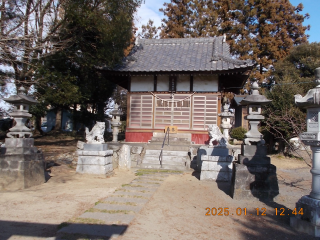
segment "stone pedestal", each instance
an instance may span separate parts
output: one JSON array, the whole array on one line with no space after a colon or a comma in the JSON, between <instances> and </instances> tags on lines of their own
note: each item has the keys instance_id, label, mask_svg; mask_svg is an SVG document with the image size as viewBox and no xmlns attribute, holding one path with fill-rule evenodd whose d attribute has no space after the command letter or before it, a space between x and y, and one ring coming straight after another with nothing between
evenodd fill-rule
<instances>
[{"instance_id":1,"label":"stone pedestal","mask_svg":"<svg viewBox=\"0 0 320 240\"><path fill-rule=\"evenodd\" d=\"M93 144L85 144L87 143L83 144L83 150L86 151L104 151L108 150L108 144L99 144L101 143Z\"/></svg>"},{"instance_id":2,"label":"stone pedestal","mask_svg":"<svg viewBox=\"0 0 320 240\"><path fill-rule=\"evenodd\" d=\"M270 158L266 156L266 146L250 145L242 145L241 153L238 158L239 158L239 163L234 163L234 184L233 199L248 199L253 197L257 198L261 200L273 200L273 198L279 194L278 183L276 173L276 167L270 163Z\"/></svg>"},{"instance_id":3,"label":"stone pedestal","mask_svg":"<svg viewBox=\"0 0 320 240\"><path fill-rule=\"evenodd\" d=\"M198 163L198 167L201 171L200 180L206 180L226 182L230 182L232 177L232 170L233 166L232 164L234 157L228 154L228 150L226 146L217 146L213 147L203 146L198 150L197 157Z\"/></svg>"},{"instance_id":4,"label":"stone pedestal","mask_svg":"<svg viewBox=\"0 0 320 240\"><path fill-rule=\"evenodd\" d=\"M200 180L209 180L225 182L229 182L231 181L232 173L232 162L234 158L230 155L226 156L214 156L202 155L201 158L202 164L201 169Z\"/></svg>"},{"instance_id":5,"label":"stone pedestal","mask_svg":"<svg viewBox=\"0 0 320 240\"><path fill-rule=\"evenodd\" d=\"M36 147L34 147L34 138L5 138L5 145L6 146L3 150L2 148L3 154L0 154L0 190L16 190L28 188L37 185L39 185L45 182L45 164L43 154L42 152L38 151Z\"/></svg>"},{"instance_id":6,"label":"stone pedestal","mask_svg":"<svg viewBox=\"0 0 320 240\"><path fill-rule=\"evenodd\" d=\"M320 200L312 198L309 196L303 196L296 204L296 210L298 214L295 216L290 218L290 226L294 228L298 231L306 233L312 235L316 237L320 237Z\"/></svg>"},{"instance_id":7,"label":"stone pedestal","mask_svg":"<svg viewBox=\"0 0 320 240\"><path fill-rule=\"evenodd\" d=\"M78 157L78 161L77 165L76 172L80 173L91 174L111 174L113 171L113 166L112 162L113 150L106 150L107 148L107 144L84 144L84 150L79 150L77 151Z\"/></svg>"}]
</instances>

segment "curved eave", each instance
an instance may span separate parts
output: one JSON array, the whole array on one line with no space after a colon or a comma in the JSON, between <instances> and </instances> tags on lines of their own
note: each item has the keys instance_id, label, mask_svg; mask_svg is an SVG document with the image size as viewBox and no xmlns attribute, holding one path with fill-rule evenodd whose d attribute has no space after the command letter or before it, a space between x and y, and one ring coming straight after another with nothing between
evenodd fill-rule
<instances>
[{"instance_id":1,"label":"curved eave","mask_svg":"<svg viewBox=\"0 0 320 240\"><path fill-rule=\"evenodd\" d=\"M231 69L208 70L181 70L177 71L169 70L164 70L136 71L116 71L112 70L100 69L100 71L105 73L107 75L129 76L142 75L178 75L182 74L193 75L214 74L223 75L242 74L249 75L251 70L252 70L253 66L245 66L243 67L242 67Z\"/></svg>"},{"instance_id":2,"label":"curved eave","mask_svg":"<svg viewBox=\"0 0 320 240\"><path fill-rule=\"evenodd\" d=\"M31 97L25 95L21 95L19 94L17 95L10 96L9 98L2 99L5 101L12 104L24 103L25 104L35 104L39 102Z\"/></svg>"}]
</instances>

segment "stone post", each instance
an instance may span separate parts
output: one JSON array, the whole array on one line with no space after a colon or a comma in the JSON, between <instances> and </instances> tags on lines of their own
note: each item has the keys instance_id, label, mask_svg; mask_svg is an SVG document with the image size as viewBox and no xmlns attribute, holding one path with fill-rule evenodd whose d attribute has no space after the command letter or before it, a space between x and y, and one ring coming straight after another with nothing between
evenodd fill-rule
<instances>
[{"instance_id":1,"label":"stone post","mask_svg":"<svg viewBox=\"0 0 320 240\"><path fill-rule=\"evenodd\" d=\"M312 167L311 171L312 177L312 182L310 195L303 196L296 204L296 209L297 215L290 218L290 225L298 231L307 233L315 237L320 237L320 126L319 122L320 116L320 67L315 70L315 82L319 85L309 91L303 98L301 95L295 95L295 102L297 106L307 108L307 132L301 133L299 137L304 144L311 146L312 153Z\"/></svg>"}]
</instances>

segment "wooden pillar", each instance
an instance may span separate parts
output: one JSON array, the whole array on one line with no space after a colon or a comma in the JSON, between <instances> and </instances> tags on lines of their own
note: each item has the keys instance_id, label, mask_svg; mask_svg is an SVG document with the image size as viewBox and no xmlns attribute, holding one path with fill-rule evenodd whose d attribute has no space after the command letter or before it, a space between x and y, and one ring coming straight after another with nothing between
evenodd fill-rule
<instances>
[{"instance_id":1,"label":"wooden pillar","mask_svg":"<svg viewBox=\"0 0 320 240\"><path fill-rule=\"evenodd\" d=\"M127 89L129 93L131 90L131 76L128 76L128 84Z\"/></svg>"},{"instance_id":2,"label":"wooden pillar","mask_svg":"<svg viewBox=\"0 0 320 240\"><path fill-rule=\"evenodd\" d=\"M154 75L154 90L156 93L157 89L157 75Z\"/></svg>"},{"instance_id":3,"label":"wooden pillar","mask_svg":"<svg viewBox=\"0 0 320 240\"><path fill-rule=\"evenodd\" d=\"M190 92L193 92L193 75L190 75Z\"/></svg>"}]
</instances>

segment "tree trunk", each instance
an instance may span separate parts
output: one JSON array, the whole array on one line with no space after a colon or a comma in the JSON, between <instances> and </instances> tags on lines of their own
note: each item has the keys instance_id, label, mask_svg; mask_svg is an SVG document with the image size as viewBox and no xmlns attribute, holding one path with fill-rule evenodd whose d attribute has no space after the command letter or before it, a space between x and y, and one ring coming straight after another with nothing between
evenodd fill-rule
<instances>
[{"instance_id":1,"label":"tree trunk","mask_svg":"<svg viewBox=\"0 0 320 240\"><path fill-rule=\"evenodd\" d=\"M101 102L97 103L97 120L100 121L104 121L104 113L105 103Z\"/></svg>"},{"instance_id":2,"label":"tree trunk","mask_svg":"<svg viewBox=\"0 0 320 240\"><path fill-rule=\"evenodd\" d=\"M59 106L56 111L56 118L54 130L57 131L61 131L62 121L62 110Z\"/></svg>"},{"instance_id":3,"label":"tree trunk","mask_svg":"<svg viewBox=\"0 0 320 240\"><path fill-rule=\"evenodd\" d=\"M41 128L41 116L36 116L35 123L35 132L39 132L40 135L43 135L44 133L42 129Z\"/></svg>"}]
</instances>

